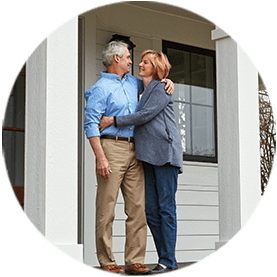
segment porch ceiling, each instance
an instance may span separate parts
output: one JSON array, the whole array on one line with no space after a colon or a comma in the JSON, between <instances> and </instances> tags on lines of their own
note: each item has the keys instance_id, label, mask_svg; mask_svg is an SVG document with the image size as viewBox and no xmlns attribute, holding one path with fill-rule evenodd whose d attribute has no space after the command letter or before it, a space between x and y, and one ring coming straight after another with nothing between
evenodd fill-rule
<instances>
[{"instance_id":1,"label":"porch ceiling","mask_svg":"<svg viewBox=\"0 0 277 277\"><path fill-rule=\"evenodd\" d=\"M158 12L169 14L186 18L193 20L202 22L208 24L214 25L213 23L202 17L194 13L179 7L174 6L155 2L147 1L133 1L129 2L122 2L122 4L139 7L142 8L155 11Z\"/></svg>"}]
</instances>

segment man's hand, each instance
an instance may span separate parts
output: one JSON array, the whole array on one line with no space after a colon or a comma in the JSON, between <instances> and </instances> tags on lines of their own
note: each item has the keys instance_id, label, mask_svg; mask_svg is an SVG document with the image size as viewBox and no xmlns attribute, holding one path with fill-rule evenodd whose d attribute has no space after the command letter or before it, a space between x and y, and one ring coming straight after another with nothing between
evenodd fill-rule
<instances>
[{"instance_id":1,"label":"man's hand","mask_svg":"<svg viewBox=\"0 0 277 277\"><path fill-rule=\"evenodd\" d=\"M99 126L99 131L102 132L105 128L109 127L109 126L114 124L114 119L113 117L109 117L103 116L100 121Z\"/></svg>"},{"instance_id":2,"label":"man's hand","mask_svg":"<svg viewBox=\"0 0 277 277\"><path fill-rule=\"evenodd\" d=\"M161 81L162 83L166 83L165 89L167 94L171 95L172 93L173 95L174 89L174 82L173 84L172 80L168 79L162 79Z\"/></svg>"},{"instance_id":3,"label":"man's hand","mask_svg":"<svg viewBox=\"0 0 277 277\"><path fill-rule=\"evenodd\" d=\"M105 158L106 159L98 160L97 158L97 173L101 176L106 180L109 179L109 174L113 172L112 171L109 164L108 160Z\"/></svg>"},{"instance_id":4,"label":"man's hand","mask_svg":"<svg viewBox=\"0 0 277 277\"><path fill-rule=\"evenodd\" d=\"M109 178L109 174L112 173L109 163L105 155L100 142L100 137L91 137L90 136L89 141L94 152L96 157L97 163L96 170L97 168L97 173L105 179L105 180Z\"/></svg>"}]
</instances>

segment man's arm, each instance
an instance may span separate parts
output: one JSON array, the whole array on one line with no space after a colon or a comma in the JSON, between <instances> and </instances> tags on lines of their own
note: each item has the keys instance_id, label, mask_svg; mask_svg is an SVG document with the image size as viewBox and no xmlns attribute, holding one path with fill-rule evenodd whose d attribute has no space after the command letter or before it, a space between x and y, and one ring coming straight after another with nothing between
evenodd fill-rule
<instances>
[{"instance_id":1,"label":"man's arm","mask_svg":"<svg viewBox=\"0 0 277 277\"><path fill-rule=\"evenodd\" d=\"M97 173L105 179L105 180L109 178L109 174L112 173L109 163L105 155L102 147L100 141L100 137L91 137L90 136L89 141L96 157L97 163Z\"/></svg>"},{"instance_id":2,"label":"man's arm","mask_svg":"<svg viewBox=\"0 0 277 277\"><path fill-rule=\"evenodd\" d=\"M105 112L107 107L106 102L107 97L104 90L100 87L93 87L86 91L85 95L86 101L85 112L84 129L86 133L86 138L100 136L100 131L99 133L98 125L102 116Z\"/></svg>"},{"instance_id":3,"label":"man's arm","mask_svg":"<svg viewBox=\"0 0 277 277\"><path fill-rule=\"evenodd\" d=\"M100 87L94 87L88 90L85 94L86 100L85 115L84 130L85 128L87 138L88 138L97 160L97 173L105 179L108 179L111 172L110 166L102 148L100 141L100 133L98 127L99 122L102 115L105 111L106 107L105 95Z\"/></svg>"}]
</instances>

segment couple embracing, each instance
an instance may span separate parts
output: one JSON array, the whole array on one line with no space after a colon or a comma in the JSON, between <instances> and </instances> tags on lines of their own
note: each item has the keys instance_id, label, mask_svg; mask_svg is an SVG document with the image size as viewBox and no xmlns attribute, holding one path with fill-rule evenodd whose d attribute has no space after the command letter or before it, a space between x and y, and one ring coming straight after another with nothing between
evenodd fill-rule
<instances>
[{"instance_id":1,"label":"couple embracing","mask_svg":"<svg viewBox=\"0 0 277 277\"><path fill-rule=\"evenodd\" d=\"M182 172L182 146L175 120L172 94L174 86L171 80L165 79L169 75L170 65L166 56L161 52L147 50L142 53L139 68L139 73L143 81L127 74L132 63L127 44L120 41L113 41L108 44L103 52L103 63L107 67L107 71L101 73L101 77L85 94L86 101L84 129L94 152L96 157L97 182L96 211L96 247L98 260L102 269L111 272L119 273L125 271L116 263L112 250L112 229L114 217L114 210L120 188L121 189L125 204L126 223L125 270L126 274L143 274L168 272L177 268L175 253L177 226L175 194L177 190L178 174ZM151 271L144 263L147 234L147 223L151 231L159 259L155 268Z\"/></svg>"}]
</instances>

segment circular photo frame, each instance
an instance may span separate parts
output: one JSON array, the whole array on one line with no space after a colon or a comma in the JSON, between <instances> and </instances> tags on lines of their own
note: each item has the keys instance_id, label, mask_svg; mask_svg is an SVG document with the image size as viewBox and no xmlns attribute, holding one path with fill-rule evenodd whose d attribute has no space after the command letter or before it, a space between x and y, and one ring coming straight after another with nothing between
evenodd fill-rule
<instances>
[{"instance_id":1,"label":"circular photo frame","mask_svg":"<svg viewBox=\"0 0 277 277\"><path fill-rule=\"evenodd\" d=\"M100 269L108 265L118 264L128 274L125 267L134 264L145 264L152 272L157 264L167 265L168 272L176 274L181 269L191 271L206 257L219 257L217 250L224 255L229 249L225 246L243 227L248 233L260 223L247 222L263 198L267 197L267 185L272 172L276 146L276 128L272 105L271 85L273 81L267 76L264 64L255 61L252 50L239 35L233 37L219 27L221 18L213 22L197 14L197 7L179 7L177 3L168 4L160 2L132 1L111 3L93 9L87 6L75 16L73 11L65 20L71 19L56 29L36 46L28 58L21 57L21 63L10 78L14 83L8 82L6 86L11 88L3 107L2 141L4 177L6 185L3 198L9 197L8 203L4 202L2 211L13 202L19 202L14 211L5 215L5 220L10 223L12 215L17 217L8 237L7 254L19 250L22 256L29 244L28 256L35 261L36 242L49 253L46 257L51 260L52 250L57 256L56 264L68 263L68 256L80 262L73 271L84 270L84 274L91 274L90 267L98 269L97 274L105 274ZM135 193L135 184L129 195L124 188L126 180L122 177L116 190L114 200L102 203L105 208L95 203L101 189L99 179L99 157L89 138L105 136L108 141L119 141L127 136L126 144L133 143L133 137L137 142L136 152L130 148L136 156L141 154L137 128L130 128L129 133L92 133L93 124L98 125L102 116L116 117L116 125L121 123L121 116L141 111L136 107L124 107L127 112L120 112L118 105L134 104L127 94L133 92L127 79L143 83L141 69L142 53L149 49L166 54L171 67L167 78L174 83L174 91L171 97L176 126L181 144L182 174L178 175L177 189L174 198L177 225L166 235L161 235L165 242L175 231L174 254L179 270L175 270L162 254L152 229L147 208L146 215L148 226L143 238L146 248L134 243L141 234L133 234L127 226L132 217L126 206L136 203L132 195L144 195L144 188ZM129 71L121 74L102 64L102 51L110 41L123 41L127 46L130 61L128 65ZM105 98L105 110L99 111L96 97L89 98L105 74L118 74L123 90L108 88L109 93L123 93L107 104L111 94ZM153 128L144 141L145 147L153 140L157 141L138 159L149 164L145 154L155 157L162 146ZM111 225L107 233L112 244L108 246L99 243L99 234L94 231ZM108 214L108 209L115 213L104 226L97 223L97 214ZM176 167L170 152L164 152L158 160L165 158L166 162L154 164L159 167L165 164ZM265 223L264 212L263 204L255 213L264 224L271 226L270 219ZM26 245L22 242L30 228L32 235ZM264 235L260 234L256 249L263 245ZM119 56L113 63L122 62L124 56L114 53L112 57ZM247 23L252 43L255 31ZM244 234L243 241L235 242L236 247L242 246L248 235ZM98 122L93 122L95 111L99 112ZM232 255L239 255L240 249L232 249ZM117 107L117 111L108 112L108 107ZM23 228L27 217L32 223ZM146 207L152 200L146 195ZM259 72L254 62L264 68ZM106 92L106 82L99 96ZM116 168L111 166L111 174L116 174ZM144 253L132 256L131 251ZM140 98L136 96L134 101L146 101ZM23 258L22 264L32 264ZM145 85L144 96L150 88ZM174 140L169 133L170 146ZM125 153L115 155L124 159ZM40 233L47 239L42 243ZM53 250L52 244L63 252ZM81 262L89 267L79 268ZM141 112L150 108L145 104ZM261 233L265 234L269 231L262 228ZM202 266L208 266L206 258ZM134 222L140 221L136 214ZM33 224L39 232L33 231ZM107 159L107 151L102 144ZM109 253L105 259L103 253ZM268 207L270 215L272 206ZM159 218L163 212L158 211Z\"/></svg>"}]
</instances>

